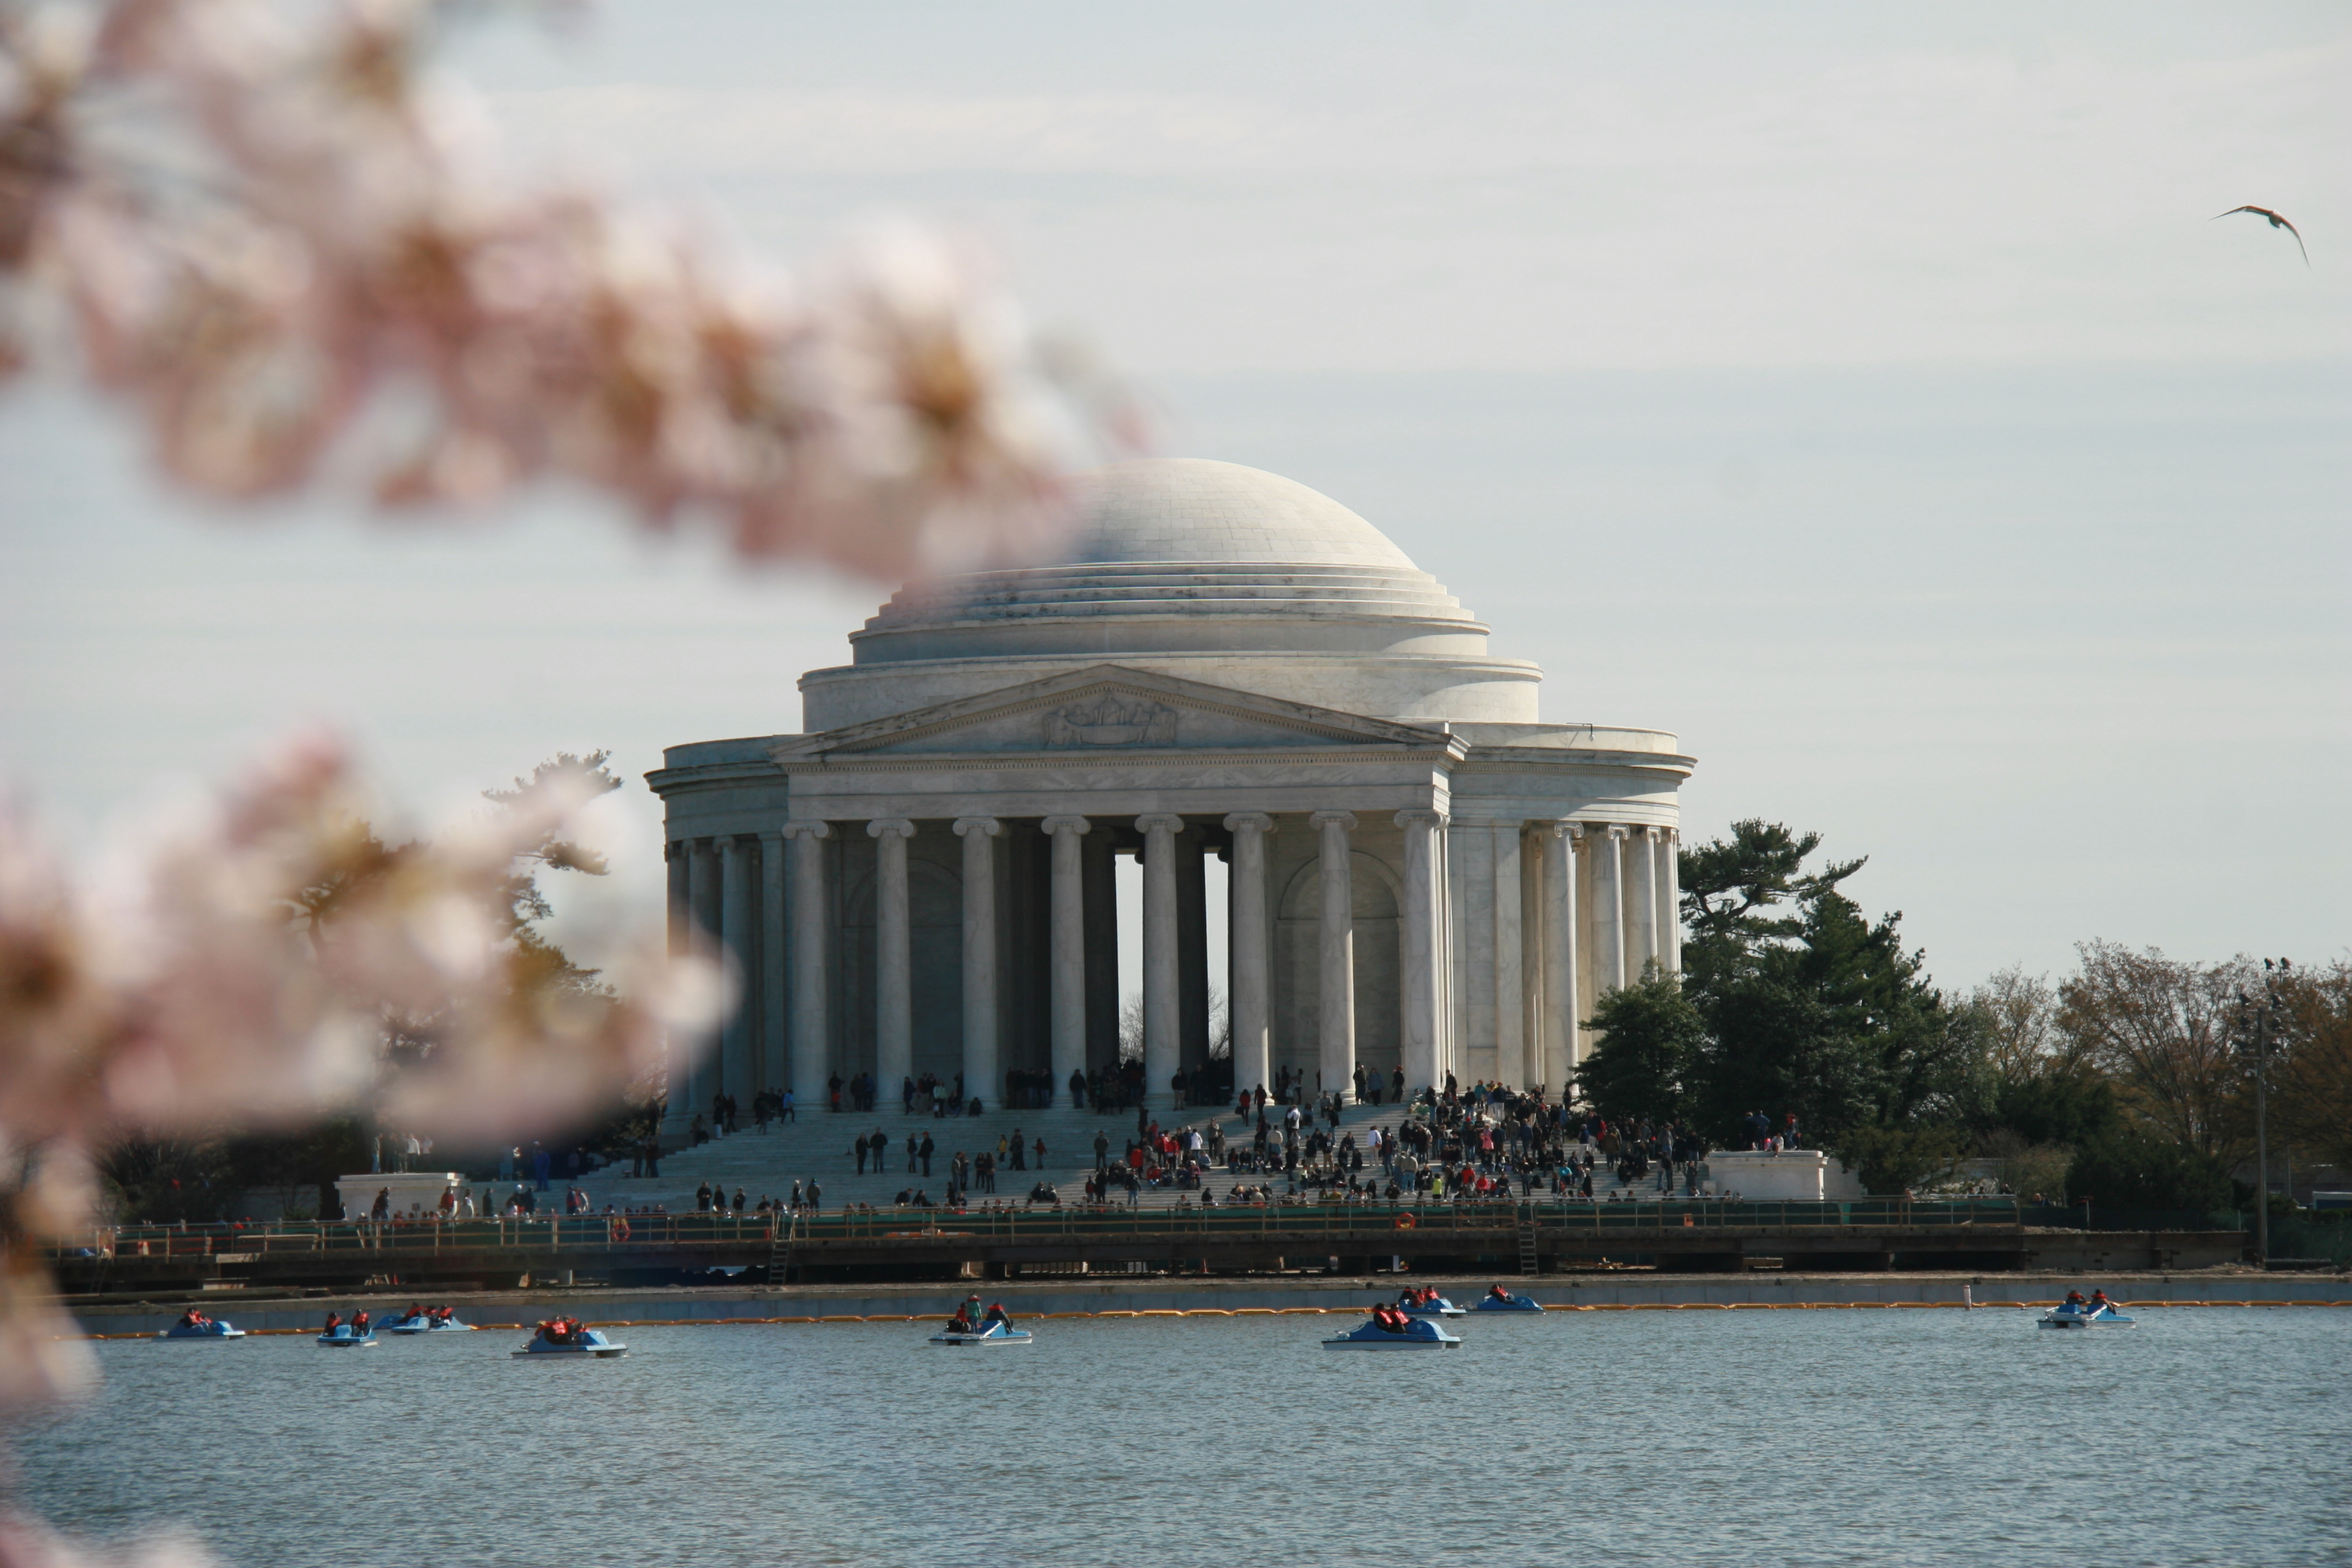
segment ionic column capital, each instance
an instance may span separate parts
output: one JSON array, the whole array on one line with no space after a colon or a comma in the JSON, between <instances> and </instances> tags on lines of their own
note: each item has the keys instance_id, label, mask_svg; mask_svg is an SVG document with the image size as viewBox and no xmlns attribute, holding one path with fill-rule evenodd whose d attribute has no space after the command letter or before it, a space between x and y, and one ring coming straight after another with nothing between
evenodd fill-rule
<instances>
[{"instance_id":1,"label":"ionic column capital","mask_svg":"<svg viewBox=\"0 0 2352 1568\"><path fill-rule=\"evenodd\" d=\"M832 837L831 824L822 820L794 820L784 823L778 831L786 840L804 837L814 840L821 840Z\"/></svg>"},{"instance_id":2,"label":"ionic column capital","mask_svg":"<svg viewBox=\"0 0 2352 1568\"><path fill-rule=\"evenodd\" d=\"M1423 827L1444 827L1448 822L1447 815L1430 808L1409 808L1394 814L1393 821L1400 828Z\"/></svg>"},{"instance_id":3,"label":"ionic column capital","mask_svg":"<svg viewBox=\"0 0 2352 1568\"><path fill-rule=\"evenodd\" d=\"M1086 816L1045 816L1041 823L1041 830L1049 836L1068 833L1082 835L1090 831L1091 823Z\"/></svg>"},{"instance_id":4,"label":"ionic column capital","mask_svg":"<svg viewBox=\"0 0 2352 1568\"><path fill-rule=\"evenodd\" d=\"M1134 821L1135 831L1148 834L1156 830L1163 830L1172 833L1184 831L1184 822L1181 816L1161 813L1139 816Z\"/></svg>"},{"instance_id":5,"label":"ionic column capital","mask_svg":"<svg viewBox=\"0 0 2352 1568\"><path fill-rule=\"evenodd\" d=\"M1319 828L1335 826L1346 830L1354 830L1358 825L1357 819L1352 813L1341 810L1314 812L1309 817L1310 826Z\"/></svg>"},{"instance_id":6,"label":"ionic column capital","mask_svg":"<svg viewBox=\"0 0 2352 1568\"><path fill-rule=\"evenodd\" d=\"M992 816L969 816L954 819L951 826L953 832L961 837L977 833L991 837L998 836L1002 831L1002 824L999 818Z\"/></svg>"},{"instance_id":7,"label":"ionic column capital","mask_svg":"<svg viewBox=\"0 0 2352 1568\"><path fill-rule=\"evenodd\" d=\"M1548 827L1552 837L1567 840L1572 844L1581 841L1585 835L1584 824L1568 819L1560 819L1550 823Z\"/></svg>"},{"instance_id":8,"label":"ionic column capital","mask_svg":"<svg viewBox=\"0 0 2352 1568\"><path fill-rule=\"evenodd\" d=\"M1627 825L1618 824L1609 824L1602 828L1603 835L1613 841L1622 842L1628 837L1632 830Z\"/></svg>"},{"instance_id":9,"label":"ionic column capital","mask_svg":"<svg viewBox=\"0 0 2352 1568\"><path fill-rule=\"evenodd\" d=\"M887 836L895 835L902 839L909 839L916 835L916 826L912 821L905 819L877 819L867 822L867 830L870 836L879 840Z\"/></svg>"},{"instance_id":10,"label":"ionic column capital","mask_svg":"<svg viewBox=\"0 0 2352 1568\"><path fill-rule=\"evenodd\" d=\"M1222 826L1229 832L1253 831L1263 835L1276 832L1274 820L1268 814L1247 812L1229 814L1223 818Z\"/></svg>"}]
</instances>

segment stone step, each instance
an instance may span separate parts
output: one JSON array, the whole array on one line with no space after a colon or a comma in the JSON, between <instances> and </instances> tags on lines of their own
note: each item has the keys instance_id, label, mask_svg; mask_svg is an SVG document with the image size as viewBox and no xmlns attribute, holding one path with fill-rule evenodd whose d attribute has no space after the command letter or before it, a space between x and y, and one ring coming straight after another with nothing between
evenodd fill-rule
<instances>
[{"instance_id":1,"label":"stone step","mask_svg":"<svg viewBox=\"0 0 2352 1568\"><path fill-rule=\"evenodd\" d=\"M898 1113L806 1113L797 1121L772 1124L764 1134L751 1129L664 1157L658 1178L629 1178L624 1163L581 1181L595 1206L641 1207L659 1204L675 1213L693 1209L695 1188L706 1181L732 1193L740 1187L752 1205L763 1197L784 1198L794 1181L818 1180L828 1209L848 1203L889 1205L903 1189L920 1188L935 1200L943 1196L950 1162L955 1151L992 1150L1018 1126L1025 1142L1042 1137L1048 1146L1045 1164L1000 1170L993 1197L1019 1201L1040 1178L1054 1184L1066 1202L1076 1200L1094 1163L1093 1140L1099 1130L1116 1160L1136 1132L1135 1112L1076 1110L1066 1105L1044 1110L989 1111L979 1117L930 1118ZM1252 1123L1202 1107L1156 1112L1161 1118L1181 1113L1184 1126L1223 1125L1229 1142L1249 1142ZM878 1127L892 1139L890 1157L883 1172L858 1173L851 1142ZM1372 1125L1393 1128L1401 1118L1399 1106L1349 1105L1342 1110L1341 1129L1359 1137ZM936 1147L929 1177L906 1172L905 1138L930 1134ZM1213 1181L1221 1195L1234 1184L1282 1180L1219 1170ZM1146 1205L1171 1205L1183 1194L1167 1189L1139 1195ZM1596 1197L1622 1190L1610 1171L1596 1169Z\"/></svg>"}]
</instances>

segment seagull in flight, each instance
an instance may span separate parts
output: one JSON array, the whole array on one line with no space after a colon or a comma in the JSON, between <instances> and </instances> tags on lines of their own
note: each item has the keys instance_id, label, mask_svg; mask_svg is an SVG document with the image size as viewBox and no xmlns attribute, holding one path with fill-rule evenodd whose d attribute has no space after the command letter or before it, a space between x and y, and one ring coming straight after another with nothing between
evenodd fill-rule
<instances>
[{"instance_id":1,"label":"seagull in flight","mask_svg":"<svg viewBox=\"0 0 2352 1568\"><path fill-rule=\"evenodd\" d=\"M2240 213L2251 213L2265 218L2273 228L2284 228L2294 237L2308 268L2308 255L2298 231L2292 223L2275 211L2247 204L2215 216L2214 222L2221 216L2233 216Z\"/></svg>"}]
</instances>

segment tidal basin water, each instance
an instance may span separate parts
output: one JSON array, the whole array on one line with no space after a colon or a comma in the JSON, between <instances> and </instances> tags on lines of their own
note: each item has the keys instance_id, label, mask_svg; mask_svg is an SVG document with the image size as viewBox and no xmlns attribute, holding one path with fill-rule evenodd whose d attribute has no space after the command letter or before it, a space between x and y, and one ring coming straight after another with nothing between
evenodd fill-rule
<instances>
[{"instance_id":1,"label":"tidal basin water","mask_svg":"<svg viewBox=\"0 0 2352 1568\"><path fill-rule=\"evenodd\" d=\"M214 1344L104 1342L104 1388L82 1409L16 1425L17 1486L58 1525L104 1537L178 1522L231 1563L263 1568L482 1565L1077 1564L1489 1564L2352 1563L2352 1309L2159 1309L2125 1331L2046 1332L2018 1310L1603 1312L1463 1321L1461 1350L1405 1355L1330 1352L1316 1342L1350 1321L1336 1317L1040 1321L1033 1346L984 1352L930 1349L920 1323L628 1329L620 1362L514 1362L520 1333L494 1330L331 1352L299 1336Z\"/></svg>"}]
</instances>

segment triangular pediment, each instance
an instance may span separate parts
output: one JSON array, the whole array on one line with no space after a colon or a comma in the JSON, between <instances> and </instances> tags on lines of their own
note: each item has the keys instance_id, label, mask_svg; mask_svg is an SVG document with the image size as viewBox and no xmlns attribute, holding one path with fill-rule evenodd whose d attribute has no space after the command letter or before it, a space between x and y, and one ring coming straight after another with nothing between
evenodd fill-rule
<instances>
[{"instance_id":1,"label":"triangular pediment","mask_svg":"<svg viewBox=\"0 0 2352 1568\"><path fill-rule=\"evenodd\" d=\"M775 762L887 755L951 755L1030 753L1068 756L1176 751L1225 752L1307 747L1448 748L1454 742L1444 729L1373 719L1108 663L782 742L770 751Z\"/></svg>"}]
</instances>

